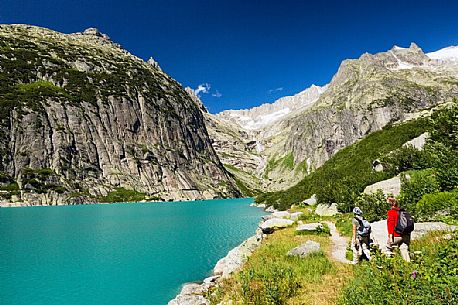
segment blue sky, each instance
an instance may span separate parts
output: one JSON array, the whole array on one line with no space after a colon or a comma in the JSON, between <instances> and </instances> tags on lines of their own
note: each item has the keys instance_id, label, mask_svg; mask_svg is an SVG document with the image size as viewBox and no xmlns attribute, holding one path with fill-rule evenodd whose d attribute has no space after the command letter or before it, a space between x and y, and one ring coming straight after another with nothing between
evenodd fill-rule
<instances>
[{"instance_id":1,"label":"blue sky","mask_svg":"<svg viewBox=\"0 0 458 305\"><path fill-rule=\"evenodd\" d=\"M451 45L458 45L458 1L367 1L267 1L234 0L226 1L197 0L193 1L165 0L160 1L122 0L101 1L95 0L66 1L60 0L0 0L0 23L24 23L42 26L66 33L81 31L88 27L97 27L132 53L144 59L154 57L165 71L185 86L196 88L201 84L210 84L208 93L200 92L201 98L212 113L227 109L238 109L256 106L264 102L271 102L282 96L296 94L312 84L324 85L328 83L343 59L359 57L364 52L374 53L390 49L393 45L408 46L413 40L427 52Z\"/></svg>"}]
</instances>

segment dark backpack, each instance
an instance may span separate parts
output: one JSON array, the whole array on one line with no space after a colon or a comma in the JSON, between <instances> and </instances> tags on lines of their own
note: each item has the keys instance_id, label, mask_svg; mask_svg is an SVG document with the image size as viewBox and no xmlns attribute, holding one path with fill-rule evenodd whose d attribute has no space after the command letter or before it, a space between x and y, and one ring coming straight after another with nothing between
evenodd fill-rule
<instances>
[{"instance_id":1,"label":"dark backpack","mask_svg":"<svg viewBox=\"0 0 458 305\"><path fill-rule=\"evenodd\" d=\"M363 218L362 220L358 218L355 217L355 219L359 222L359 226L357 232L358 236L365 237L370 235L371 231L371 226L369 222L365 219Z\"/></svg>"},{"instance_id":2,"label":"dark backpack","mask_svg":"<svg viewBox=\"0 0 458 305\"><path fill-rule=\"evenodd\" d=\"M401 208L398 212L398 217L397 222L395 228L395 232L401 235L403 235L410 234L414 229L414 221L412 217L408 212Z\"/></svg>"}]
</instances>

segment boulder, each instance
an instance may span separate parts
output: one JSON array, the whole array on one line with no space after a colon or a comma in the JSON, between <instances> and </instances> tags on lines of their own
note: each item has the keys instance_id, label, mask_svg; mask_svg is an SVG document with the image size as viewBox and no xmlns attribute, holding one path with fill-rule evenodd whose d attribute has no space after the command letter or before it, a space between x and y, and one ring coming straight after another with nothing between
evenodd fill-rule
<instances>
[{"instance_id":1,"label":"boulder","mask_svg":"<svg viewBox=\"0 0 458 305\"><path fill-rule=\"evenodd\" d=\"M272 216L278 218L290 218L291 216L291 214L289 212L285 211L277 211L273 213Z\"/></svg>"},{"instance_id":2,"label":"boulder","mask_svg":"<svg viewBox=\"0 0 458 305\"><path fill-rule=\"evenodd\" d=\"M309 240L299 246L292 249L286 254L289 256L299 256L303 258L311 254L312 253L319 252L320 250L320 244L314 241Z\"/></svg>"},{"instance_id":3,"label":"boulder","mask_svg":"<svg viewBox=\"0 0 458 305\"><path fill-rule=\"evenodd\" d=\"M296 231L315 231L319 229L323 229L323 225L320 223L308 223L306 224L301 224L297 226Z\"/></svg>"},{"instance_id":4,"label":"boulder","mask_svg":"<svg viewBox=\"0 0 458 305\"><path fill-rule=\"evenodd\" d=\"M175 296L177 297L169 302L168 301L168 305L205 305L209 304L208 299L207 301L203 295L205 293L202 288L202 285L195 283L191 283L189 284L185 284L182 289L179 295Z\"/></svg>"},{"instance_id":5,"label":"boulder","mask_svg":"<svg viewBox=\"0 0 458 305\"><path fill-rule=\"evenodd\" d=\"M399 176L397 176L386 180L380 181L368 186L364 189L364 193L366 194L370 194L374 193L379 189L381 189L385 195L391 195L398 196L400 193L401 185L401 181Z\"/></svg>"},{"instance_id":6,"label":"boulder","mask_svg":"<svg viewBox=\"0 0 458 305\"><path fill-rule=\"evenodd\" d=\"M304 200L303 203L304 204L311 206L312 206L316 205L317 201L316 199L316 195L314 194L309 198Z\"/></svg>"},{"instance_id":7,"label":"boulder","mask_svg":"<svg viewBox=\"0 0 458 305\"><path fill-rule=\"evenodd\" d=\"M257 232L257 235L251 237L246 240L240 245L232 250L223 258L218 261L213 271L214 275L223 277L224 278L240 268L255 249L261 244L262 236L261 232Z\"/></svg>"},{"instance_id":8,"label":"boulder","mask_svg":"<svg viewBox=\"0 0 458 305\"><path fill-rule=\"evenodd\" d=\"M339 213L337 209L337 203L332 203L331 205L323 204L321 204L317 205L315 212L317 215L324 216L333 216Z\"/></svg>"},{"instance_id":9,"label":"boulder","mask_svg":"<svg viewBox=\"0 0 458 305\"><path fill-rule=\"evenodd\" d=\"M276 229L282 228L285 228L292 225L294 222L293 220L281 218L273 218L266 221L260 225L260 227L263 233L267 234L274 233L272 232Z\"/></svg>"},{"instance_id":10,"label":"boulder","mask_svg":"<svg viewBox=\"0 0 458 305\"><path fill-rule=\"evenodd\" d=\"M383 169L383 165L382 165L380 160L378 159L377 159L372 162L372 167L374 171L378 172L382 172L384 168Z\"/></svg>"},{"instance_id":11,"label":"boulder","mask_svg":"<svg viewBox=\"0 0 458 305\"><path fill-rule=\"evenodd\" d=\"M403 146L411 146L418 150L422 150L425 144L427 139L430 137L428 132L425 132L419 136L403 144Z\"/></svg>"},{"instance_id":12,"label":"boulder","mask_svg":"<svg viewBox=\"0 0 458 305\"><path fill-rule=\"evenodd\" d=\"M290 219L296 221L298 220L301 215L303 215L303 212L295 212L290 214Z\"/></svg>"},{"instance_id":13,"label":"boulder","mask_svg":"<svg viewBox=\"0 0 458 305\"><path fill-rule=\"evenodd\" d=\"M261 219L264 221L274 218L276 218L271 214L267 214L269 215L265 215L261 216Z\"/></svg>"},{"instance_id":14,"label":"boulder","mask_svg":"<svg viewBox=\"0 0 458 305\"><path fill-rule=\"evenodd\" d=\"M265 209L266 207L266 205L265 204L261 204L253 203L249 205L251 206Z\"/></svg>"},{"instance_id":15,"label":"boulder","mask_svg":"<svg viewBox=\"0 0 458 305\"><path fill-rule=\"evenodd\" d=\"M265 211L270 213L274 213L276 211L273 206L270 206L266 208Z\"/></svg>"}]
</instances>

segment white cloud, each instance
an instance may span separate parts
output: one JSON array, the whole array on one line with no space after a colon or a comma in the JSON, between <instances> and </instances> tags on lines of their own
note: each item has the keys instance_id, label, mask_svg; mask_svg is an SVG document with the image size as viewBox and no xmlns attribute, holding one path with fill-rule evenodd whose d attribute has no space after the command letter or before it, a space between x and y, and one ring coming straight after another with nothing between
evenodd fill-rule
<instances>
[{"instance_id":1,"label":"white cloud","mask_svg":"<svg viewBox=\"0 0 458 305\"><path fill-rule=\"evenodd\" d=\"M211 85L207 83L203 83L199 85L198 86L194 91L195 95L200 97L200 93L203 93L208 94L210 91Z\"/></svg>"},{"instance_id":2,"label":"white cloud","mask_svg":"<svg viewBox=\"0 0 458 305\"><path fill-rule=\"evenodd\" d=\"M279 87L275 89L271 89L267 92L269 92L269 94L271 94L275 92L283 91L284 88L283 87Z\"/></svg>"},{"instance_id":3,"label":"white cloud","mask_svg":"<svg viewBox=\"0 0 458 305\"><path fill-rule=\"evenodd\" d=\"M216 92L211 95L214 97L220 98L222 95L217 89Z\"/></svg>"}]
</instances>

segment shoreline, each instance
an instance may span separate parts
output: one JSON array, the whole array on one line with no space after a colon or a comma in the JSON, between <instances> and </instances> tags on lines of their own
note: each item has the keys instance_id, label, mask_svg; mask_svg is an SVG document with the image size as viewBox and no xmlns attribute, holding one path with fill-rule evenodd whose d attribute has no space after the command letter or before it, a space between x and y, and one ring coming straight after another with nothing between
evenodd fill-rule
<instances>
[{"instance_id":1,"label":"shoreline","mask_svg":"<svg viewBox=\"0 0 458 305\"><path fill-rule=\"evenodd\" d=\"M266 221L261 215L261 219L256 230L254 235L250 236L237 246L230 250L229 250L227 254L217 262L211 272L211 275L201 281L195 282L184 283L180 291L175 298L169 301L166 305L208 305L209 303L205 296L210 289L218 285L219 281L223 280L236 271L243 267L248 258L261 244L265 236L261 229L261 224Z\"/></svg>"},{"instance_id":2,"label":"shoreline","mask_svg":"<svg viewBox=\"0 0 458 305\"><path fill-rule=\"evenodd\" d=\"M136 201L114 202L91 202L79 204L41 204L33 205L22 202L15 203L7 201L0 201L0 208L11 208L32 207L48 207L71 206L76 206L97 205L101 205L124 204L148 204L153 203L151 204L166 203L164 204L171 203L179 203L183 202L184 203L204 201L221 200L247 199L254 197L241 197L239 198L218 198L204 199L184 200L164 201L160 200L156 201ZM259 206L254 206L257 207Z\"/></svg>"}]
</instances>

